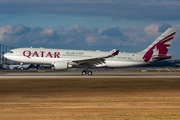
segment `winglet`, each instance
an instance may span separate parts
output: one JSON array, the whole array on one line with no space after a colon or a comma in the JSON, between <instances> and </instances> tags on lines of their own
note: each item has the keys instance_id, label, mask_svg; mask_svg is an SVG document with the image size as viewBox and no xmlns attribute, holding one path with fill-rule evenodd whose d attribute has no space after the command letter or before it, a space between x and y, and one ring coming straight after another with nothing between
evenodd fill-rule
<instances>
[{"instance_id":1,"label":"winglet","mask_svg":"<svg viewBox=\"0 0 180 120\"><path fill-rule=\"evenodd\" d=\"M119 50L115 50L111 52L113 53L107 57L112 57L118 55L119 54Z\"/></svg>"},{"instance_id":2,"label":"winglet","mask_svg":"<svg viewBox=\"0 0 180 120\"><path fill-rule=\"evenodd\" d=\"M117 50L113 52L112 55L113 56L115 56L119 54L119 50Z\"/></svg>"}]
</instances>

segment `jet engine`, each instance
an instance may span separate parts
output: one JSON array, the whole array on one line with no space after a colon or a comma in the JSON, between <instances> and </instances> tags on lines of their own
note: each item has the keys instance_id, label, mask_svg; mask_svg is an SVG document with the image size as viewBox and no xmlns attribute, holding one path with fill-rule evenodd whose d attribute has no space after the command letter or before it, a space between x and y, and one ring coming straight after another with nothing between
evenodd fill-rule
<instances>
[{"instance_id":1,"label":"jet engine","mask_svg":"<svg viewBox=\"0 0 180 120\"><path fill-rule=\"evenodd\" d=\"M67 61L55 61L53 65L54 65L54 69L57 70L67 70L68 68L72 68L74 66L70 65Z\"/></svg>"}]
</instances>

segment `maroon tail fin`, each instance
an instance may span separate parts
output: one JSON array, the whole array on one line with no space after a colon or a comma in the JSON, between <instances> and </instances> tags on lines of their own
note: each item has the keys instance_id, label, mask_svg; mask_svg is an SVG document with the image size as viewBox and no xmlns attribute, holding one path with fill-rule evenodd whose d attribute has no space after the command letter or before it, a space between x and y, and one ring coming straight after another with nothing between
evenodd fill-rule
<instances>
[{"instance_id":1,"label":"maroon tail fin","mask_svg":"<svg viewBox=\"0 0 180 120\"><path fill-rule=\"evenodd\" d=\"M154 56L166 56L168 52L170 46L176 32L176 29L174 28L169 28L149 46L144 50L140 52L143 52L144 54L143 58L145 62L147 62Z\"/></svg>"}]
</instances>

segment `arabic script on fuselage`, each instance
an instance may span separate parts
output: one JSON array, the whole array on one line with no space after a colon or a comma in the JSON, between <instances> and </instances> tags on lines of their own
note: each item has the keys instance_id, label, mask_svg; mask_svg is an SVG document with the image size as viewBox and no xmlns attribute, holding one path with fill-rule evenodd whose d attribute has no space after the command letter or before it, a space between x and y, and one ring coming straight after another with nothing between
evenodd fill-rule
<instances>
[{"instance_id":1,"label":"arabic script on fuselage","mask_svg":"<svg viewBox=\"0 0 180 120\"><path fill-rule=\"evenodd\" d=\"M72 52L67 51L66 54L71 55L75 55L73 54L78 55L83 55L83 52L76 52L72 51Z\"/></svg>"}]
</instances>

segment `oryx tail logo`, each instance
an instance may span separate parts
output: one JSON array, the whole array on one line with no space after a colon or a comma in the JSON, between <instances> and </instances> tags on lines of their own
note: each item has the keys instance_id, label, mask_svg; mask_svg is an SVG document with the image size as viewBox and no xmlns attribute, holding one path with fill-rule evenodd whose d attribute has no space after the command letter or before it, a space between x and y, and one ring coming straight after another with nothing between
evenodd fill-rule
<instances>
[{"instance_id":1,"label":"oryx tail logo","mask_svg":"<svg viewBox=\"0 0 180 120\"><path fill-rule=\"evenodd\" d=\"M143 57L144 61L147 62L150 60L153 55L159 56L163 56L166 55L170 46L171 42L173 39L176 32L173 33L169 35L164 37L164 34L163 34L155 41L146 49L145 50L146 52L144 56Z\"/></svg>"}]
</instances>

